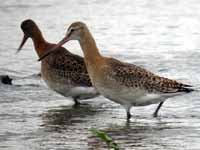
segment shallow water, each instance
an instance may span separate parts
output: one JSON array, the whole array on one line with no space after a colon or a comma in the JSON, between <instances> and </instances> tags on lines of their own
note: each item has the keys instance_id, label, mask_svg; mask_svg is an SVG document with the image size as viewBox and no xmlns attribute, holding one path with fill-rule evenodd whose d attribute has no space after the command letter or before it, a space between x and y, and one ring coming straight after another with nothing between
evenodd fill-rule
<instances>
[{"instance_id":1,"label":"shallow water","mask_svg":"<svg viewBox=\"0 0 200 150\"><path fill-rule=\"evenodd\" d=\"M44 35L48 41L58 41L64 36L67 26L74 21L79 20L86 22L90 28L102 53L108 56L112 56L124 61L130 62L144 67L160 75L178 80L199 87L200 85L199 69L200 59L200 4L198 0L177 1L169 0L137 0L133 1L129 0L103 0L99 1L95 0L88 1L78 0L70 0L66 1L60 0L46 0L42 1L36 0L9 0L1 2L0 9L0 16L1 20L0 31L0 74L8 74L14 78L13 86L0 84L0 149L11 150L64 149L71 150L102 149L106 149L105 144L91 134L88 130L93 127L106 131L119 145L121 149L140 150L159 149L181 150L185 149L198 150L200 147L200 97L199 92L194 92L190 94L169 99L161 109L159 118L153 118L152 114L157 105L134 108L132 110L133 117L129 123L126 122L124 109L120 106L102 97L84 101L82 106L76 108L72 107L69 99L63 97L48 89L40 78L33 74L39 73L40 67L36 54L33 49L31 40L27 43L21 53L20 52L17 56L15 52L21 41L22 33L19 26L22 20L29 18L34 19L44 33ZM75 42L71 42L65 45L70 51L82 55L79 45Z\"/></svg>"}]
</instances>

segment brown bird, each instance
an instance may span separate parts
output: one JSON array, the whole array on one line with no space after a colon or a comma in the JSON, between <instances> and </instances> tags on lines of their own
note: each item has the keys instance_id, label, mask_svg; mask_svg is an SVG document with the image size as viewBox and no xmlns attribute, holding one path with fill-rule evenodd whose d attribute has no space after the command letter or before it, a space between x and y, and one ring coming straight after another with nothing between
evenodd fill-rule
<instances>
[{"instance_id":1,"label":"brown bird","mask_svg":"<svg viewBox=\"0 0 200 150\"><path fill-rule=\"evenodd\" d=\"M75 104L79 104L78 100L87 99L95 97L99 95L99 94L94 87L93 87L86 69L83 58L77 55L71 53L66 49L63 47L58 47L57 52L52 55L49 56L42 60L41 65L41 75L43 79L48 86L48 87L66 97L72 97L75 103ZM20 51L27 40L29 38L31 38L38 56L39 58L55 46L55 44L50 43L45 40L40 30L36 24L33 20L28 19L28 20L23 21L21 24L21 28L24 34L24 37L18 49L18 53Z\"/></svg>"},{"instance_id":2,"label":"brown bird","mask_svg":"<svg viewBox=\"0 0 200 150\"><path fill-rule=\"evenodd\" d=\"M104 57L100 54L93 37L89 30L85 24L81 22L76 22L71 24L67 31L66 36L53 48L47 53L42 56L41 59L53 52L55 57L56 48L61 46L65 43L71 40L78 40L84 54L84 58L89 75L91 80L93 84L99 92L107 98L113 101L122 105L126 109L127 115L127 119L131 118L130 110L132 106L144 106L152 104L159 103L159 105L154 113L155 118L157 116L158 112L165 100L171 97L194 91L190 85L189 85L178 82L177 81L158 76L140 67L133 64L125 63L113 58Z\"/></svg>"}]
</instances>

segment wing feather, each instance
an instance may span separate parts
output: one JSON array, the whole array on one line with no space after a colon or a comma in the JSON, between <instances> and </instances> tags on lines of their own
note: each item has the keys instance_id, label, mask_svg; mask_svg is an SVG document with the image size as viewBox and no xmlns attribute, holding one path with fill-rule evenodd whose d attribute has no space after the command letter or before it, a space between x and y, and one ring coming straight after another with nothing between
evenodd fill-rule
<instances>
[{"instance_id":1,"label":"wing feather","mask_svg":"<svg viewBox=\"0 0 200 150\"><path fill-rule=\"evenodd\" d=\"M60 47L59 50L56 51L48 56L49 58L50 59L45 59L53 72L55 72L58 76L62 78L69 79L71 83L75 85L91 87L92 85L84 62L84 59L80 56L73 54L68 51L63 47Z\"/></svg>"},{"instance_id":2,"label":"wing feather","mask_svg":"<svg viewBox=\"0 0 200 150\"><path fill-rule=\"evenodd\" d=\"M181 83L174 80L173 80L156 75L147 70L135 65L127 63L124 63L112 58L111 57L109 62L112 68L109 77L115 80L121 84L126 86L136 88L140 88L145 90L151 93L174 93L183 92L188 93L192 91L193 91L192 86L184 84Z\"/></svg>"}]
</instances>

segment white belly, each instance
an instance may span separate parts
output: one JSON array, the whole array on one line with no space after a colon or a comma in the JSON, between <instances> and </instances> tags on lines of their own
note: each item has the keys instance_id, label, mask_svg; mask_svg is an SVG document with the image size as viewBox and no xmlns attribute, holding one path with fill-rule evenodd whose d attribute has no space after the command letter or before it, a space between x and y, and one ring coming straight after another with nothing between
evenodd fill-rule
<instances>
[{"instance_id":1,"label":"white belly","mask_svg":"<svg viewBox=\"0 0 200 150\"><path fill-rule=\"evenodd\" d=\"M94 87L83 87L71 85L70 82L67 84L63 84L59 82L53 82L49 80L45 80L44 78L44 80L48 87L60 94L66 97L77 97L78 100L79 98L79 100L92 98L98 95L99 95L99 94Z\"/></svg>"},{"instance_id":2,"label":"white belly","mask_svg":"<svg viewBox=\"0 0 200 150\"><path fill-rule=\"evenodd\" d=\"M45 82L49 88L65 96L66 97L70 96L70 93L69 92L72 87L71 88L70 84L62 84L58 82L53 82L49 80L46 80L44 79Z\"/></svg>"},{"instance_id":3,"label":"white belly","mask_svg":"<svg viewBox=\"0 0 200 150\"><path fill-rule=\"evenodd\" d=\"M165 98L159 94L149 93L143 90L135 88L130 88L123 86L116 86L115 88L111 88L99 87L97 88L99 92L107 98L113 101L122 105L126 105L131 106L129 105L138 106L143 106L152 104L160 102L164 100L165 100Z\"/></svg>"}]
</instances>

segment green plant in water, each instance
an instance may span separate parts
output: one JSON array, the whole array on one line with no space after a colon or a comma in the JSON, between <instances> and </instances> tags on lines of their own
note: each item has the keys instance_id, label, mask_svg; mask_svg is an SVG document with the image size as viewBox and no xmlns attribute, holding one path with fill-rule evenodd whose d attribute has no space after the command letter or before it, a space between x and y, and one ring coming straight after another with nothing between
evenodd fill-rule
<instances>
[{"instance_id":1,"label":"green plant in water","mask_svg":"<svg viewBox=\"0 0 200 150\"><path fill-rule=\"evenodd\" d=\"M106 142L106 143L108 147L108 149L120 150L118 144L117 146L117 142L116 144L111 137L107 135L108 134L95 128L91 128L90 130L92 133L94 135L98 137L103 141Z\"/></svg>"}]
</instances>

